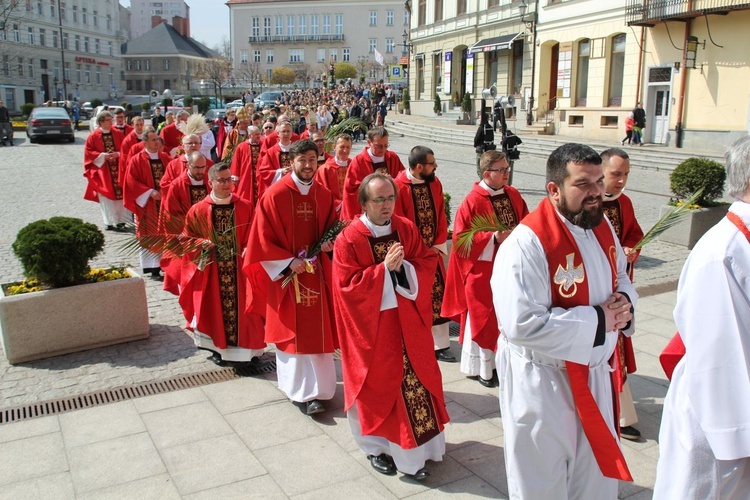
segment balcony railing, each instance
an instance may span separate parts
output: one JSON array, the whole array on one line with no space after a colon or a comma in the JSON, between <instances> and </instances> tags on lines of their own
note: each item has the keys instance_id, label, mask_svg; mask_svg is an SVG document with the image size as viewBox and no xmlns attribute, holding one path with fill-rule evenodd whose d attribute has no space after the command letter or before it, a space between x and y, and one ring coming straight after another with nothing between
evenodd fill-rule
<instances>
[{"instance_id":1,"label":"balcony railing","mask_svg":"<svg viewBox=\"0 0 750 500\"><path fill-rule=\"evenodd\" d=\"M317 35L282 35L260 36L249 36L249 44L296 43L325 42L344 41L344 34L319 34Z\"/></svg>"},{"instance_id":2,"label":"balcony railing","mask_svg":"<svg viewBox=\"0 0 750 500\"><path fill-rule=\"evenodd\" d=\"M659 22L670 20L684 20L698 17L708 14L726 14L734 10L741 10L750 9L750 2L743 2L736 0L628 0L626 5L625 18L627 25L653 26Z\"/></svg>"}]
</instances>

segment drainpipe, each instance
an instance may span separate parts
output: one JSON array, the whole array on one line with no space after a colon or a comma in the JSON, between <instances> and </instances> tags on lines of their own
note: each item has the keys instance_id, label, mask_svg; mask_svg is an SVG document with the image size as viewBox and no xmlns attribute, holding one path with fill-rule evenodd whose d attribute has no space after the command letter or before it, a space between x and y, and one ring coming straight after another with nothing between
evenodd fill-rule
<instances>
[{"instance_id":1,"label":"drainpipe","mask_svg":"<svg viewBox=\"0 0 750 500\"><path fill-rule=\"evenodd\" d=\"M677 148L682 148L684 136L683 121L688 70L686 66L686 59L687 51L685 50L691 29L692 21L691 19L686 19L683 45L683 52L681 65L680 82L680 90L678 98L677 111L677 118L675 135L676 139L675 144Z\"/></svg>"},{"instance_id":2,"label":"drainpipe","mask_svg":"<svg viewBox=\"0 0 750 500\"><path fill-rule=\"evenodd\" d=\"M532 125L533 121L533 116L532 112L534 104L534 90L535 78L536 56L536 49L537 27L538 18L537 14L538 10L538 0L536 0L533 14L532 29L532 68L530 92L530 97L528 105L527 119L526 121L528 126Z\"/></svg>"},{"instance_id":3,"label":"drainpipe","mask_svg":"<svg viewBox=\"0 0 750 500\"><path fill-rule=\"evenodd\" d=\"M635 103L641 102L640 94L642 86L642 76L644 53L645 34L646 32L645 27L641 27L639 50L639 58L637 72L637 77L636 79L637 83L635 99Z\"/></svg>"}]
</instances>

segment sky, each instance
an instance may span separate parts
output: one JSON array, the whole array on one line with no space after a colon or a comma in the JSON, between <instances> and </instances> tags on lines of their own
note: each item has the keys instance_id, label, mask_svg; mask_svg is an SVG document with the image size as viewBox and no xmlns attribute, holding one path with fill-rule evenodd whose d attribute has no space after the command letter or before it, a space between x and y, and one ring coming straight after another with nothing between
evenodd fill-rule
<instances>
[{"instance_id":1,"label":"sky","mask_svg":"<svg viewBox=\"0 0 750 500\"><path fill-rule=\"evenodd\" d=\"M187 3L190 8L190 21L191 37L211 48L218 46L223 38L229 39L229 9L225 4L225 0L187 0ZM130 0L120 0L120 4L126 7L130 7Z\"/></svg>"}]
</instances>

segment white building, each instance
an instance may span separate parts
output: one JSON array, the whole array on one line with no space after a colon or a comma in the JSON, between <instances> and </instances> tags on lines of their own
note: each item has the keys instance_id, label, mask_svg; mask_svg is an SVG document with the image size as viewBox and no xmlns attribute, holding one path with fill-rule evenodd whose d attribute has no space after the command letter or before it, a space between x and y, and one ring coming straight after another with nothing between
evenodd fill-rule
<instances>
[{"instance_id":1,"label":"white building","mask_svg":"<svg viewBox=\"0 0 750 500\"><path fill-rule=\"evenodd\" d=\"M0 23L0 95L9 109L18 110L23 103L40 103L50 99L58 100L79 98L83 101L93 98L108 99L123 91L120 58L120 46L124 39L124 34L119 28L119 2L108 0L76 0L63 3L59 11L55 1L40 0L36 1L17 2L4 23Z\"/></svg>"},{"instance_id":2,"label":"white building","mask_svg":"<svg viewBox=\"0 0 750 500\"><path fill-rule=\"evenodd\" d=\"M175 17L180 17L189 20L190 8L183 0L175 1L132 0L131 1L131 8L130 28L131 40L141 36L152 29L152 17L157 16L167 20L171 20ZM222 8L218 1L217 8Z\"/></svg>"}]
</instances>

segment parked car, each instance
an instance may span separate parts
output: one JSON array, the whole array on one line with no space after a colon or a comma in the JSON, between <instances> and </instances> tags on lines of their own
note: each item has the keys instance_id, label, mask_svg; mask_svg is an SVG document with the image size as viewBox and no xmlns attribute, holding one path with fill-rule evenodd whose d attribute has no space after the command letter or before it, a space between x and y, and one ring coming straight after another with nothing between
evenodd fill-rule
<instances>
[{"instance_id":1,"label":"parked car","mask_svg":"<svg viewBox=\"0 0 750 500\"><path fill-rule=\"evenodd\" d=\"M254 102L256 106L256 109L261 109L267 105L273 105L277 99L283 99L283 92L264 92L254 99Z\"/></svg>"},{"instance_id":2,"label":"parked car","mask_svg":"<svg viewBox=\"0 0 750 500\"><path fill-rule=\"evenodd\" d=\"M75 138L72 121L70 117L64 108L50 107L38 107L33 109L27 121L26 133L30 143L37 143L40 138L44 138L63 139L69 142L75 142Z\"/></svg>"},{"instance_id":3,"label":"parked car","mask_svg":"<svg viewBox=\"0 0 750 500\"><path fill-rule=\"evenodd\" d=\"M124 111L124 109L122 106L114 105L103 105L95 108L92 113L91 117L89 121L89 127L90 131L95 130L97 126L96 119L97 115L106 107L109 112L114 113L115 110L120 109Z\"/></svg>"},{"instance_id":4,"label":"parked car","mask_svg":"<svg viewBox=\"0 0 750 500\"><path fill-rule=\"evenodd\" d=\"M243 102L242 99L238 99L226 104L225 107L228 108L242 107L243 106Z\"/></svg>"},{"instance_id":5,"label":"parked car","mask_svg":"<svg viewBox=\"0 0 750 500\"><path fill-rule=\"evenodd\" d=\"M91 107L91 102L87 101L82 104L79 108L79 111L82 119L90 119L94 110L92 106Z\"/></svg>"}]
</instances>

